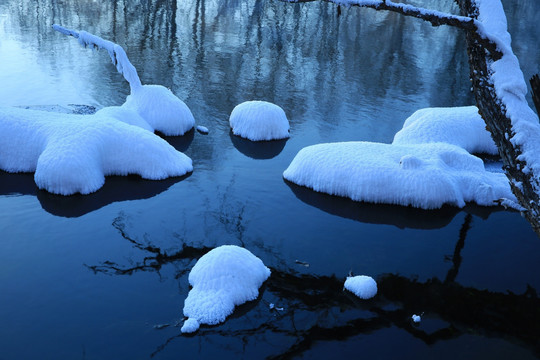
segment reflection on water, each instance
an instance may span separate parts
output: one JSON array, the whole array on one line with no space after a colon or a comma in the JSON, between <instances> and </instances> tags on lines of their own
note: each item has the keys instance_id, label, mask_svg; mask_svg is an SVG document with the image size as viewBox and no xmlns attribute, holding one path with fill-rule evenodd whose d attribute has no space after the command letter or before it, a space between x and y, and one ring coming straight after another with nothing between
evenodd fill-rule
<instances>
[{"instance_id":1,"label":"reflection on water","mask_svg":"<svg viewBox=\"0 0 540 360\"><path fill-rule=\"evenodd\" d=\"M384 205L362 204L317 193L283 182L282 173L302 147L322 142L367 140L389 143L406 118L420 107L472 105L463 34L451 28L434 28L418 20L366 9L344 9L338 18L335 5L323 2L288 4L272 0L112 0L108 1L0 0L0 104L10 106L87 104L97 107L122 104L130 89L105 52L92 52L50 29L53 23L94 33L123 45L145 84L164 84L188 104L198 124L210 128L208 136L192 131L181 137L164 138L193 159L194 171L189 177L153 182L134 177L111 177L100 191L88 196L59 197L36 190L32 174L0 174L0 319L0 344L4 358L115 358L291 358L359 357L392 358L521 358L540 357L539 338L540 241L519 213L469 206L462 211L448 206L434 212ZM182 307L189 290L188 274L196 260L212 248L225 244L244 245L273 270L258 299L241 307L222 325L203 328L192 337L181 336ZM248 100L265 100L278 104L289 115L291 139L257 144L231 135L228 118L235 105ZM516 49L526 75L538 71L539 1L504 0ZM371 301L361 301L341 289L350 270L377 278L380 293ZM414 0L419 5L444 11L457 11L452 1ZM424 313L422 323L413 325L411 315ZM270 311L270 302L283 309Z\"/></svg>"},{"instance_id":2,"label":"reflection on water","mask_svg":"<svg viewBox=\"0 0 540 360\"><path fill-rule=\"evenodd\" d=\"M256 159L270 159L280 154L285 146L287 139L276 140L268 141L258 141L254 142L235 135L230 131L230 137L231 141L235 148L243 154L251 158Z\"/></svg>"},{"instance_id":3,"label":"reflection on water","mask_svg":"<svg viewBox=\"0 0 540 360\"><path fill-rule=\"evenodd\" d=\"M463 210L452 206L444 206L440 209L430 210L425 210L416 208L393 205L355 202L346 198L337 198L324 193L319 193L305 187L297 185L286 180L284 180L299 200L328 213L364 223L393 225L401 229L407 228L420 229L433 229L442 228L448 225L458 213L463 211L469 214L473 214L483 219L487 219L491 213L504 210L500 207L484 207L471 204L467 205Z\"/></svg>"}]
</instances>

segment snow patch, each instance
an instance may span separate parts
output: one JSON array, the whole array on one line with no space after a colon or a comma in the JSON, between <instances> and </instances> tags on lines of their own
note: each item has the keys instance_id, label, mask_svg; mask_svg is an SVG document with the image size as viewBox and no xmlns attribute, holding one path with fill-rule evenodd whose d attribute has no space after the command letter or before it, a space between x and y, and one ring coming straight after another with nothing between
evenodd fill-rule
<instances>
[{"instance_id":1,"label":"snow patch","mask_svg":"<svg viewBox=\"0 0 540 360\"><path fill-rule=\"evenodd\" d=\"M182 328L181 332L192 332L197 330L200 324L214 325L223 322L233 311L236 306L258 298L258 289L269 276L270 271L261 260L245 249L234 245L224 245L212 250L199 259L189 274L189 282L192 287L185 301L183 312L188 319Z\"/></svg>"},{"instance_id":2,"label":"snow patch","mask_svg":"<svg viewBox=\"0 0 540 360\"><path fill-rule=\"evenodd\" d=\"M471 153L485 153L494 155L498 154L498 150L489 132L486 128L486 124L479 114L476 106L471 106L467 107L443 108L427 108L418 110L406 119L402 129L394 135L393 144L403 145L407 145L438 142L442 142L458 146L466 150Z\"/></svg>"},{"instance_id":3,"label":"snow patch","mask_svg":"<svg viewBox=\"0 0 540 360\"><path fill-rule=\"evenodd\" d=\"M289 123L287 118L283 109L276 105L265 101L249 101L237 105L233 110L230 116L229 122L234 134L253 141L273 140L289 138Z\"/></svg>"},{"instance_id":4,"label":"snow patch","mask_svg":"<svg viewBox=\"0 0 540 360\"><path fill-rule=\"evenodd\" d=\"M344 288L350 291L362 299L369 299L375 296L377 292L377 286L376 282L373 278L368 276L360 275L361 276L347 277L347 278L344 284Z\"/></svg>"}]
</instances>

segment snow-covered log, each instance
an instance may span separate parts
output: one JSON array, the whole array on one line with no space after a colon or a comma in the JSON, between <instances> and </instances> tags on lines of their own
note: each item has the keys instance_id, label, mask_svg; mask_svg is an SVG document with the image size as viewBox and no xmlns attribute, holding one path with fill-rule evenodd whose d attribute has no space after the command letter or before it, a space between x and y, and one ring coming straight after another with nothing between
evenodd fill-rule
<instances>
[{"instance_id":1,"label":"snow-covered log","mask_svg":"<svg viewBox=\"0 0 540 360\"><path fill-rule=\"evenodd\" d=\"M471 78L478 109L492 136L504 164L505 173L508 178L513 191L520 204L526 209L524 213L536 232L540 235L540 126L538 117L528 105L525 97L527 90L526 84L517 59L511 48L511 38L507 28L506 16L500 0L455 0L461 11L461 15L454 15L393 2L389 0L322 0L345 6L369 7L378 10L387 10L414 17L430 22L433 26L448 25L463 29L466 33ZM283 0L290 3L316 1L317 0Z\"/></svg>"}]
</instances>

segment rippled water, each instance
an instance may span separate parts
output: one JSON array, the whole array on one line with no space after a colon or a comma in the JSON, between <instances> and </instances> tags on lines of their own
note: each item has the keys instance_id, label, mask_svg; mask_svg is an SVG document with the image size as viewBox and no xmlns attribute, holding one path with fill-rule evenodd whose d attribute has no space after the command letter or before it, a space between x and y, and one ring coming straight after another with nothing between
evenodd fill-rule
<instances>
[{"instance_id":1,"label":"rippled water","mask_svg":"<svg viewBox=\"0 0 540 360\"><path fill-rule=\"evenodd\" d=\"M135 178L109 177L103 189L90 196L58 197L36 189L32 174L0 174L0 358L83 359L251 358L292 357L319 358L373 356L379 358L533 358L540 355L539 339L540 241L518 213L469 206L462 211L448 207L432 212L391 206L360 204L312 192L283 181L282 172L302 147L321 142L363 140L389 143L407 116L420 107L472 105L463 33L368 9L345 9L339 18L333 4L317 3L294 5L269 0L163 1L5 1L0 1L0 105L17 106L84 104L98 107L121 104L130 90L105 53L82 48L73 40L51 30L52 23L89 31L123 45L144 82L166 85L189 105L198 123L211 129L208 136L193 132L167 140L194 160L194 173L184 178L155 182ZM182 306L189 290L187 275L198 258L213 247L225 244L243 245L273 269L257 300L243 306L221 326L203 328L193 337L182 336L176 324L182 322ZM290 140L257 145L231 135L227 118L236 104L254 99L271 101L283 107L291 122ZM516 51L527 79L537 70L540 59L538 22L540 5L537 1L504 0ZM343 281L350 271L375 277L380 291L375 299L363 302L342 291ZM416 1L426 7L455 12L451 1ZM424 312L422 323L413 326L409 316ZM285 310L269 311L270 302Z\"/></svg>"}]
</instances>

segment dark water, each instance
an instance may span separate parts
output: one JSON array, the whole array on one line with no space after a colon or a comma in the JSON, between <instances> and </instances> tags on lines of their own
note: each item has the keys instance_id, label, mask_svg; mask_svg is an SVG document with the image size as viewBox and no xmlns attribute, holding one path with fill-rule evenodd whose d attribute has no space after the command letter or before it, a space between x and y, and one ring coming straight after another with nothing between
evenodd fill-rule
<instances>
[{"instance_id":1,"label":"dark water","mask_svg":"<svg viewBox=\"0 0 540 360\"><path fill-rule=\"evenodd\" d=\"M464 211L448 207L432 212L389 206L360 204L312 192L285 182L281 174L301 147L322 142L357 140L390 142L406 117L420 107L472 105L463 35L450 28L434 28L417 20L365 9L345 9L338 19L334 5L323 3L292 5L270 0L116 1L0 1L0 105L88 104L98 107L122 104L129 88L102 51L93 53L50 29L52 22L92 32L123 45L144 82L166 85L189 105L198 123L211 129L208 136L193 131L182 137L166 139L193 159L195 171L188 177L155 182L135 178L108 178L103 190L88 196L58 197L36 189L31 174L0 174L0 359L71 359L284 358L297 356L312 359L373 357L378 358L534 358L540 356L540 299L540 241L518 213L469 206ZM260 298L239 308L224 324L203 328L194 336L181 336L182 308L189 289L187 275L197 259L213 247L225 244L243 245L271 267L272 275L262 288ZM236 104L253 99L268 100L283 107L291 122L291 139L259 146L230 135L227 117ZM504 0L516 51L527 78L539 69L540 5L537 1ZM364 302L341 290L350 270L376 278L380 291L374 299ZM452 2L426 1L416 3L453 12ZM410 315L424 313L421 324L413 326ZM269 311L270 302L285 310Z\"/></svg>"}]
</instances>

